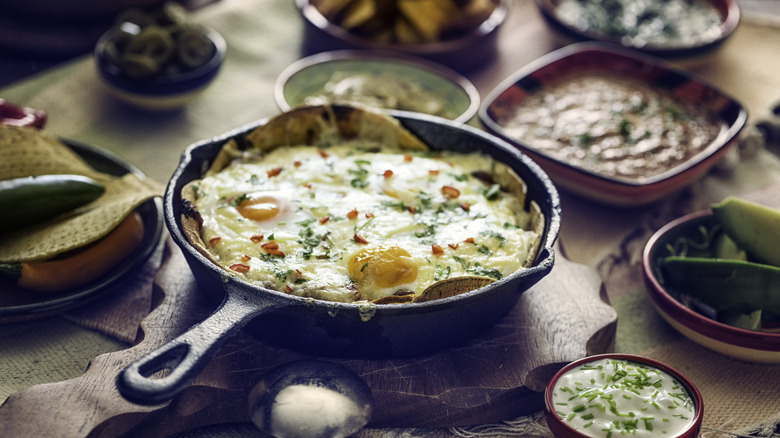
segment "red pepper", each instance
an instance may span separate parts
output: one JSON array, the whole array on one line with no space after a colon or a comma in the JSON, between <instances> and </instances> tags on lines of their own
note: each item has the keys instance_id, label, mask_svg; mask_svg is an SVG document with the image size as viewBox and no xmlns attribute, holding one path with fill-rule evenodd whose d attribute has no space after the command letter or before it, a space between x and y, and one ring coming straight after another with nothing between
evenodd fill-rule
<instances>
[{"instance_id":1,"label":"red pepper","mask_svg":"<svg viewBox=\"0 0 780 438\"><path fill-rule=\"evenodd\" d=\"M41 129L46 122L47 116L45 112L41 110L30 108L17 106L10 103L3 99L0 99L0 123L3 124L18 126L26 126Z\"/></svg>"},{"instance_id":2,"label":"red pepper","mask_svg":"<svg viewBox=\"0 0 780 438\"><path fill-rule=\"evenodd\" d=\"M230 265L229 267L230 269L236 272L243 273L247 273L250 269L250 267L246 265L238 263Z\"/></svg>"},{"instance_id":3,"label":"red pepper","mask_svg":"<svg viewBox=\"0 0 780 438\"><path fill-rule=\"evenodd\" d=\"M441 191L444 196L448 198L453 199L458 198L460 195L460 191L456 188L451 186L445 185L446 186L442 186Z\"/></svg>"},{"instance_id":4,"label":"red pepper","mask_svg":"<svg viewBox=\"0 0 780 438\"><path fill-rule=\"evenodd\" d=\"M267 254L283 257L285 256L284 252L279 249L279 246L277 242L271 242L265 243L260 246L266 251L264 252L269 253Z\"/></svg>"}]
</instances>

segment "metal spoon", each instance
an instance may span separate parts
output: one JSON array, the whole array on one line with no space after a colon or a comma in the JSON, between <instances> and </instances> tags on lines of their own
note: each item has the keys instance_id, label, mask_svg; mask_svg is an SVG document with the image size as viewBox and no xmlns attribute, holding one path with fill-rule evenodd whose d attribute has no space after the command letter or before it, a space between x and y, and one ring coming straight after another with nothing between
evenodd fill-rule
<instances>
[{"instance_id":1,"label":"metal spoon","mask_svg":"<svg viewBox=\"0 0 780 438\"><path fill-rule=\"evenodd\" d=\"M278 438L329 438L346 437L354 434L369 422L374 405L373 397L369 388L360 377L345 367L335 363L316 360L301 360L281 365L268 372L249 394L249 414L254 424L263 431Z\"/></svg>"}]
</instances>

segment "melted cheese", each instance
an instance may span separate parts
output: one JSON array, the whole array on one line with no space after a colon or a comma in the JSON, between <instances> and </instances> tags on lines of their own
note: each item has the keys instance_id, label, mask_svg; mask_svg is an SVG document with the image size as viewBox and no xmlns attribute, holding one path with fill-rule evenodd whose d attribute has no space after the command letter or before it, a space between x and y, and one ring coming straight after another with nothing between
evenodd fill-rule
<instances>
[{"instance_id":1,"label":"melted cheese","mask_svg":"<svg viewBox=\"0 0 780 438\"><path fill-rule=\"evenodd\" d=\"M461 275L484 275L498 279L519 270L539 237L537 233L527 230L529 217L516 197L504 192L496 194L490 185L474 177L474 172L489 173L497 164L489 157L478 154L459 154L444 152L410 154L389 146L338 144L324 149L312 146L279 147L259 157L236 160L221 171L209 175L197 183L196 207L203 218L202 238L217 261L248 281L266 287L302 296L340 302L371 301L394 294L419 293L435 281Z\"/></svg>"}]
</instances>

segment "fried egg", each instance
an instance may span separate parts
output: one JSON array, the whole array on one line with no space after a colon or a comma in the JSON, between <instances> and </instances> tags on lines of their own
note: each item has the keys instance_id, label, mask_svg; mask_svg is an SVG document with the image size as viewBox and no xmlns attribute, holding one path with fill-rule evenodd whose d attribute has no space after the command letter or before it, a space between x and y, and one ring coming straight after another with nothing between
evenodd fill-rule
<instances>
[{"instance_id":1,"label":"fried egg","mask_svg":"<svg viewBox=\"0 0 780 438\"><path fill-rule=\"evenodd\" d=\"M475 176L493 173L497 164L491 157L479 153L429 152L405 152L394 146L344 142L324 148L311 146L278 147L260 156L235 160L225 168L198 181L194 203L203 220L201 235L209 251L220 264L251 283L296 295L338 302L373 301L393 295L418 294L435 281L462 275L479 275L499 279L521 269L540 236L529 225L529 216L518 198Z\"/></svg>"}]
</instances>

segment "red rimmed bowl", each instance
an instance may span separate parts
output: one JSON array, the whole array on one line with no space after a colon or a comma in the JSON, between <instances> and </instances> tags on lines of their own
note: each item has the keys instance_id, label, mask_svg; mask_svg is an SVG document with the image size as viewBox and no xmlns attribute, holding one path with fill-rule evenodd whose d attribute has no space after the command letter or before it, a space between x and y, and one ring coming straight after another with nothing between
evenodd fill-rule
<instances>
[{"instance_id":1,"label":"red rimmed bowl","mask_svg":"<svg viewBox=\"0 0 780 438\"><path fill-rule=\"evenodd\" d=\"M478 114L481 122L487 130L510 142L537 161L547 172L559 187L587 198L611 205L629 207L644 205L657 201L697 180L719 161L729 148L736 144L736 137L746 123L747 111L737 100L691 73L655 57L609 44L593 42L584 42L570 45L546 55L505 79L484 98ZM532 98L563 83L583 77L628 78L634 83L658 92L685 107L696 108L707 116L708 123L715 132L710 141L703 144L700 150L662 171L633 176L620 175L586 167L585 159L579 163L557 156L559 150L552 148L543 149L532 144L532 140L512 130L526 122L513 121L519 108ZM554 146L562 151L565 145L559 142ZM563 118L556 120L554 115L552 121L563 125ZM536 123L548 123L540 117ZM587 111L582 110L583 117L588 117ZM580 140L572 136L572 143ZM613 160L616 166L621 165L617 160ZM546 107L547 103L535 107ZM616 124L613 131L620 129Z\"/></svg>"},{"instance_id":2,"label":"red rimmed bowl","mask_svg":"<svg viewBox=\"0 0 780 438\"><path fill-rule=\"evenodd\" d=\"M659 260L671 254L669 248L674 246L679 239L687 237L695 241L702 240L702 229L711 229L717 222L711 210L703 210L676 219L659 229L648 241L643 252L642 266L647 292L657 311L668 323L687 338L705 347L728 356L751 362L780 364L780 333L748 330L725 324L702 314L686 306L667 291L662 273L658 266Z\"/></svg>"},{"instance_id":3,"label":"red rimmed bowl","mask_svg":"<svg viewBox=\"0 0 780 438\"><path fill-rule=\"evenodd\" d=\"M698 438L703 418L704 409L702 395L692 381L671 366L651 358L631 354L610 353L586 357L570 363L557 372L545 389L545 419L555 438L580 438L614 436L625 434L632 435L631 427L644 436L655 436L673 438ZM576 397L588 390L581 386L588 385L578 381L578 388L574 389L566 385L575 373L601 372L613 370L613 361L618 362L617 368L629 374L609 383L618 386L622 383L635 391L625 393L630 399L619 396L621 389L608 389L605 385L592 389L585 398ZM680 405L673 411L689 413L675 434L661 427L667 424L659 421L660 414L664 411L665 403L653 404L654 400L672 400ZM644 386L648 387L646 410L638 408L634 414L640 417L617 417L609 422L611 433L598 423L606 422L611 409L600 409L614 400L616 411L628 415L625 411L629 403L640 399ZM668 381L670 389L673 393L669 396L659 395L657 399L651 398L652 390L645 383L658 377L654 370L660 370ZM680 396L680 385L688 397ZM641 366L642 373L629 369ZM641 412L649 412L645 417ZM580 401L585 399L587 404Z\"/></svg>"},{"instance_id":4,"label":"red rimmed bowl","mask_svg":"<svg viewBox=\"0 0 780 438\"><path fill-rule=\"evenodd\" d=\"M574 40L592 40L610 43L668 58L679 58L700 55L714 50L730 37L737 28L741 18L741 12L737 0L701 0L695 5L696 11L689 1L685 9L671 17L664 17L665 10L652 10L664 4L671 11L670 2L633 2L634 9L622 16L626 8L617 8L621 3L617 1L600 3L598 8L587 9L588 3L575 0L536 0L537 5L547 20L561 35ZM685 31L694 32L685 39L676 39L677 35ZM670 38L663 39L663 28L672 29ZM621 17L626 17L627 28L621 28L618 24L622 22ZM639 22L635 28L629 28L629 23ZM640 6L646 6L645 10L636 10ZM709 16L711 20L703 20L703 16ZM664 27L658 27L660 22L664 22ZM648 20L642 21L643 14Z\"/></svg>"},{"instance_id":5,"label":"red rimmed bowl","mask_svg":"<svg viewBox=\"0 0 780 438\"><path fill-rule=\"evenodd\" d=\"M297 8L304 22L304 53L313 54L326 51L350 49L362 49L400 52L429 59L461 72L476 70L487 65L497 54L498 31L506 20L509 8L509 0L496 0L494 9L481 23L461 32L436 41L420 43L399 43L378 41L355 33L329 20L313 4L312 0L295 0Z\"/></svg>"}]
</instances>

